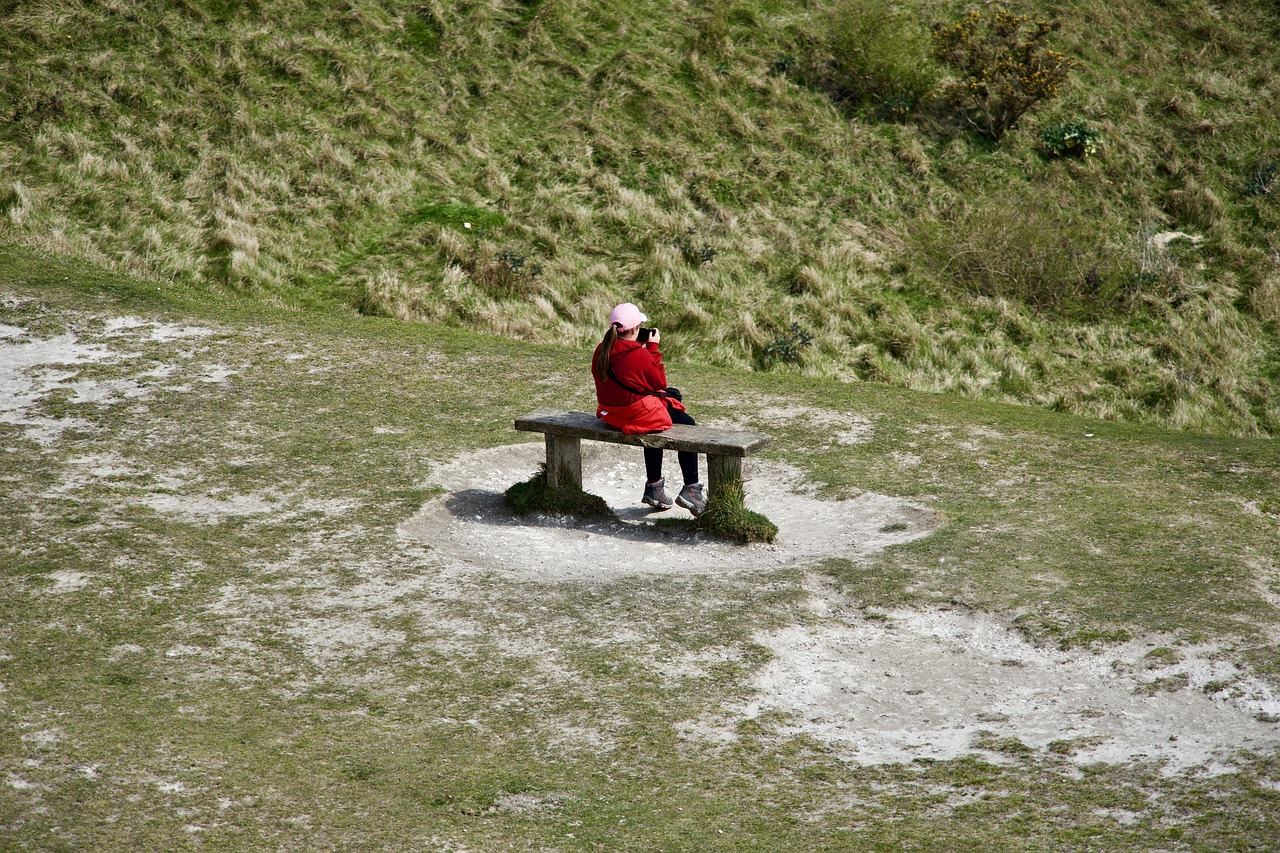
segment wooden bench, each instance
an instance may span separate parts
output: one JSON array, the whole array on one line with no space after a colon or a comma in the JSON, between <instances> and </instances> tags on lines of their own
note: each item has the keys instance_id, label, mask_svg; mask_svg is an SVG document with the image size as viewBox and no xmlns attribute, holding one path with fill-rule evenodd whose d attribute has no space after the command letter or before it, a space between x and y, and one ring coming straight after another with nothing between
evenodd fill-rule
<instances>
[{"instance_id":1,"label":"wooden bench","mask_svg":"<svg viewBox=\"0 0 1280 853\"><path fill-rule=\"evenodd\" d=\"M622 444L700 453L707 455L708 494L715 494L719 485L742 481L742 458L770 444L771 438L766 434L678 424L665 431L645 434L627 434L612 428L590 413L539 408L515 420L516 430L544 433L546 446L546 472L548 487L581 489L581 439L587 439Z\"/></svg>"}]
</instances>

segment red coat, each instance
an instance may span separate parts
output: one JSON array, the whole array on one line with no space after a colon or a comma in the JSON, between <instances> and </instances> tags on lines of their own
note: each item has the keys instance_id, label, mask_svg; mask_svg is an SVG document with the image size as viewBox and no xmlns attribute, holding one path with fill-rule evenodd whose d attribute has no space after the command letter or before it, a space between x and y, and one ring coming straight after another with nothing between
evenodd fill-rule
<instances>
[{"instance_id":1,"label":"red coat","mask_svg":"<svg viewBox=\"0 0 1280 853\"><path fill-rule=\"evenodd\" d=\"M637 394L627 390L610 377L594 376L598 403L597 416L608 424L626 433L632 434L662 431L672 426L668 406L684 411L684 406L678 400L647 394ZM642 344L631 340L617 339L610 353L610 366L617 378L628 387L644 391L663 391L667 386L665 371L657 343Z\"/></svg>"}]
</instances>

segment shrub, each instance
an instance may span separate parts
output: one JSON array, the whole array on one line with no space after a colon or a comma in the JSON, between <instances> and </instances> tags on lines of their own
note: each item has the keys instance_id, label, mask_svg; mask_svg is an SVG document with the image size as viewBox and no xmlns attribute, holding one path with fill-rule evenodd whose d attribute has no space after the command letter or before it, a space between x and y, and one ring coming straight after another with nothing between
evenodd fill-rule
<instances>
[{"instance_id":1,"label":"shrub","mask_svg":"<svg viewBox=\"0 0 1280 853\"><path fill-rule=\"evenodd\" d=\"M851 107L873 106L882 118L904 117L935 85L938 74L930 55L927 33L921 25L907 15L870 0L846 0L834 8L823 23L824 33L820 40L824 54L816 75L835 99Z\"/></svg>"},{"instance_id":2,"label":"shrub","mask_svg":"<svg viewBox=\"0 0 1280 853\"><path fill-rule=\"evenodd\" d=\"M1091 316L1127 308L1132 296L1136 259L1130 257L1132 247L1116 243L1101 222L1048 203L1036 190L1011 191L983 199L943 222L924 223L913 229L910 247L924 265L938 269L945 284L989 297L1004 298L1061 314Z\"/></svg>"},{"instance_id":3,"label":"shrub","mask_svg":"<svg viewBox=\"0 0 1280 853\"><path fill-rule=\"evenodd\" d=\"M1260 163L1252 169L1247 177L1245 184L1245 194L1253 196L1270 195L1278 184L1277 178L1280 174L1280 163L1272 162Z\"/></svg>"},{"instance_id":4,"label":"shrub","mask_svg":"<svg viewBox=\"0 0 1280 853\"><path fill-rule=\"evenodd\" d=\"M812 334L798 324L793 322L789 329L781 331L771 342L762 349L758 360L760 367L767 370L778 362L797 363L801 361L802 351L810 345L813 339Z\"/></svg>"},{"instance_id":5,"label":"shrub","mask_svg":"<svg viewBox=\"0 0 1280 853\"><path fill-rule=\"evenodd\" d=\"M946 96L967 123L980 133L998 142L1030 108L1057 95L1071 70L1080 63L1048 47L1047 38L1057 25L1042 21L1033 23L1028 16L1013 14L999 5L984 10L974 10L950 25L935 24L933 30L933 50L938 60L955 71L959 77L946 88Z\"/></svg>"},{"instance_id":6,"label":"shrub","mask_svg":"<svg viewBox=\"0 0 1280 853\"><path fill-rule=\"evenodd\" d=\"M527 255L511 250L504 250L493 253L486 247L477 247L462 265L479 287L487 294L498 297L527 296L537 292L537 281L544 269L540 263L530 263Z\"/></svg>"},{"instance_id":7,"label":"shrub","mask_svg":"<svg viewBox=\"0 0 1280 853\"><path fill-rule=\"evenodd\" d=\"M693 231L689 230L677 238L673 244L680 252L685 261L695 267L706 265L713 261L717 253L716 249L705 241L699 241Z\"/></svg>"},{"instance_id":8,"label":"shrub","mask_svg":"<svg viewBox=\"0 0 1280 853\"><path fill-rule=\"evenodd\" d=\"M1081 157L1093 155L1099 148L1102 138L1101 132L1079 120L1075 120L1051 126L1045 129L1041 136L1041 143L1046 152L1054 156L1072 156Z\"/></svg>"}]
</instances>

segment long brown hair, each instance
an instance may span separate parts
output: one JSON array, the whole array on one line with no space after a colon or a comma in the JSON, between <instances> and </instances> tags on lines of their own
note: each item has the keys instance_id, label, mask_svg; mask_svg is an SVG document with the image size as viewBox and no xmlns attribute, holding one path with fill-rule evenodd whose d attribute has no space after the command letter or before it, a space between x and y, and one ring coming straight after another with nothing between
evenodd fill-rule
<instances>
[{"instance_id":1,"label":"long brown hair","mask_svg":"<svg viewBox=\"0 0 1280 853\"><path fill-rule=\"evenodd\" d=\"M611 323L605 334L601 344L594 355L592 369L595 376L603 380L608 376L611 352L618 335L618 326Z\"/></svg>"}]
</instances>

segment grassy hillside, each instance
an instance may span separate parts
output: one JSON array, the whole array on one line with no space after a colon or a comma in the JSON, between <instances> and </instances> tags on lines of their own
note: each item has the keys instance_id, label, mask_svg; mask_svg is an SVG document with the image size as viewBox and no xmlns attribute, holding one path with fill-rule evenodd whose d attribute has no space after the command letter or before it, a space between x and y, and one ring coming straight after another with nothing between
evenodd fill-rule
<instances>
[{"instance_id":1,"label":"grassy hillside","mask_svg":"<svg viewBox=\"0 0 1280 853\"><path fill-rule=\"evenodd\" d=\"M938 96L947 76L927 56L927 26L960 16L964 4L913 1L888 9L869 2L578 2L574 0L492 0L488 2L110 2L98 4L5 0L0 18L0 238L168 280L257 295L280 303L452 323L518 338L590 346L611 303L634 298L666 329L672 353L705 363L948 391L1211 433L1270 434L1279 430L1280 184L1280 10L1263 0L1029 4L1028 13L1055 12L1054 45L1082 63L1058 98L1031 112L998 146L969 132ZM916 69L910 102L891 101L842 63L853 43L882 49L881 79ZM1097 127L1103 145L1089 158L1048 157L1039 146L1042 130L1075 119ZM859 20L884 21L879 35L848 31Z\"/></svg>"},{"instance_id":2,"label":"grassy hillside","mask_svg":"<svg viewBox=\"0 0 1280 853\"><path fill-rule=\"evenodd\" d=\"M940 519L934 534L863 560L834 559L711 573L617 573L561 582L446 557L440 538L411 539L400 528L438 493L441 466L462 455L521 442L510 420L533 406L589 403L582 352L370 317L300 314L183 285L167 286L25 251L0 250L0 410L0 481L6 497L0 558L0 842L4 850L769 850L1273 850L1280 835L1280 762L1274 750L1235 741L1227 772L1165 770L1153 755L1080 763L1072 755L1095 745L1070 724L1046 747L992 734L1000 715L943 721L972 727L963 757L860 763L829 741L791 729L815 712L742 717L739 709L761 695L756 676L779 661L769 637L788 631L819 639L858 627L905 635L903 648L858 677L845 714L882 705L871 675L906 677L915 648L904 612L965 618L974 613L1045 651L1043 664L994 658L995 671L1036 671L1061 687L1037 701L1080 690L1071 661L1090 663L1136 702L1134 717L1158 716L1167 701L1220 710L1280 676L1276 602L1280 584L1280 448L1272 439L1203 437L946 395L680 364L680 378L710 423L736 417L775 436L765 459L794 465L830 503L871 491L916 502ZM925 704L936 694L980 692L982 683L949 684L938 672L915 688L891 679L884 689ZM1235 714L1274 743L1275 713ZM964 635L948 659L979 658L982 637ZM857 442L833 445L831 423L862 425ZM1169 743L1190 740L1191 721L1168 730ZM785 500L774 483L755 478L749 488ZM585 531L550 523L569 543ZM500 521L465 518L478 531Z\"/></svg>"}]
</instances>

